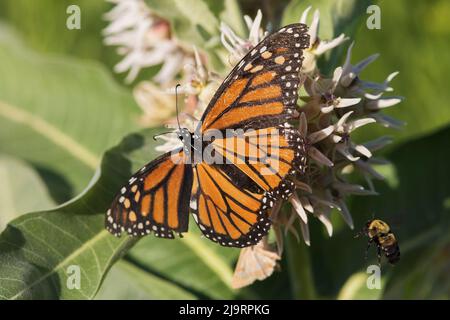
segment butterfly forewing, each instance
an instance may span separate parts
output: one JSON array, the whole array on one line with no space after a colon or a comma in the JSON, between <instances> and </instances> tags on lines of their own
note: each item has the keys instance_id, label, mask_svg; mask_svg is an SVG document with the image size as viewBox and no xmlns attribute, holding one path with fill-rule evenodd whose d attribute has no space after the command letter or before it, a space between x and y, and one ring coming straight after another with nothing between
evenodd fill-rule
<instances>
[{"instance_id":1,"label":"butterfly forewing","mask_svg":"<svg viewBox=\"0 0 450 320\"><path fill-rule=\"evenodd\" d=\"M119 237L122 231L135 236L145 235L153 232L157 237L173 238L173 232L187 232L188 226L189 202L193 180L192 167L187 161L183 150L170 153L166 153L142 168L130 178L128 184L124 186L114 200L106 215L106 229Z\"/></svg>"},{"instance_id":2,"label":"butterfly forewing","mask_svg":"<svg viewBox=\"0 0 450 320\"><path fill-rule=\"evenodd\" d=\"M283 123L294 115L298 96L297 91L300 84L299 73L303 58L302 50L309 46L309 37L307 33L307 27L303 24L293 24L285 27L267 37L246 55L236 66L222 84L205 111L200 124L202 133L211 128L221 130L238 128L242 129L253 128L262 128Z\"/></svg>"}]
</instances>

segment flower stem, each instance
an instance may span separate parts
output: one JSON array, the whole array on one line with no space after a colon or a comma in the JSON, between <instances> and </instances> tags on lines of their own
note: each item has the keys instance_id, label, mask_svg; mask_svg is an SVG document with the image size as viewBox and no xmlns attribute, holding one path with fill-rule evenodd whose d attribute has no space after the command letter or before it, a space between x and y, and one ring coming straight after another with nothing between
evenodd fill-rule
<instances>
[{"instance_id":1,"label":"flower stem","mask_svg":"<svg viewBox=\"0 0 450 320\"><path fill-rule=\"evenodd\" d=\"M287 236L286 246L288 267L290 277L292 293L294 299L311 300L317 298L311 265L309 249L306 244L302 241L299 242L290 232Z\"/></svg>"}]
</instances>

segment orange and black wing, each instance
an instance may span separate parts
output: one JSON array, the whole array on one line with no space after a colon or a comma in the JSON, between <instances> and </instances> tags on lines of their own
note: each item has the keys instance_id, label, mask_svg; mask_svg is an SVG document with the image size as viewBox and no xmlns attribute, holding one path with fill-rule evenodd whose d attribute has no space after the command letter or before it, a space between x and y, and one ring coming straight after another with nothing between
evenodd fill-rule
<instances>
[{"instance_id":1,"label":"orange and black wing","mask_svg":"<svg viewBox=\"0 0 450 320\"><path fill-rule=\"evenodd\" d=\"M192 166L186 160L186 156L182 150L164 154L142 168L130 178L128 184L123 187L113 201L111 207L107 212L105 224L108 231L117 236L124 232L134 236L142 236L153 232L157 237L174 238L173 232L181 233L186 232L188 228L189 204L193 180L193 173Z\"/></svg>"},{"instance_id":2,"label":"orange and black wing","mask_svg":"<svg viewBox=\"0 0 450 320\"><path fill-rule=\"evenodd\" d=\"M302 50L309 46L309 38L306 25L302 24L292 24L281 29L265 38L238 63L221 85L203 114L198 130L203 133L210 129L222 130L239 128L244 130L250 128L264 128L284 123L294 115L298 96L297 90L300 84L299 72L302 64L303 56Z\"/></svg>"},{"instance_id":3,"label":"orange and black wing","mask_svg":"<svg viewBox=\"0 0 450 320\"><path fill-rule=\"evenodd\" d=\"M218 166L201 163L196 166L194 170L193 199L191 203L191 207L194 219L203 233L207 238L224 246L233 247L246 247L258 243L263 236L266 235L271 225L269 213L269 209L273 206L274 202L272 198L268 197L262 192L255 191L250 191L251 187L237 185L230 175ZM250 184L254 182L246 181Z\"/></svg>"},{"instance_id":4,"label":"orange and black wing","mask_svg":"<svg viewBox=\"0 0 450 320\"><path fill-rule=\"evenodd\" d=\"M293 183L285 179L293 173L303 174L306 169L306 142L294 128L281 126L245 131L239 134L233 134L221 139L216 139L210 143L214 148L216 153L221 155L224 159L224 163L221 167L226 171L236 170L231 168L236 168L252 181L262 190L273 195L276 199L280 197L286 199L291 196L294 187ZM233 181L241 181L243 177L235 177ZM230 174L231 178L237 174Z\"/></svg>"}]
</instances>

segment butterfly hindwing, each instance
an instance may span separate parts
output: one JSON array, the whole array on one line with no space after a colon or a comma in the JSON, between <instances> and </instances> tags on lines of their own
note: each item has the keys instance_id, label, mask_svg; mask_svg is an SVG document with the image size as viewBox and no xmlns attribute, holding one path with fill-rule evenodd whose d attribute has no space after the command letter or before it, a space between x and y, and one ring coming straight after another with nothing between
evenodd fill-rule
<instances>
[{"instance_id":1,"label":"butterfly hindwing","mask_svg":"<svg viewBox=\"0 0 450 320\"><path fill-rule=\"evenodd\" d=\"M201 120L200 128L202 132L212 129L222 130L238 128L242 129L255 128L262 128L283 123L294 115L298 96L297 91L300 84L299 73L303 59L302 50L309 46L309 37L307 33L307 27L303 24L291 24L268 36L263 40L242 59L231 72L219 88L207 108Z\"/></svg>"},{"instance_id":2,"label":"butterfly hindwing","mask_svg":"<svg viewBox=\"0 0 450 320\"><path fill-rule=\"evenodd\" d=\"M270 227L269 212L270 207L274 204L273 199L266 197L264 193L258 193L252 192L247 189L240 189L224 171L217 166L201 163L195 167L194 173L193 199L191 206L195 220L201 230L207 238L224 246L235 247L244 247L256 244L268 231Z\"/></svg>"},{"instance_id":3,"label":"butterfly hindwing","mask_svg":"<svg viewBox=\"0 0 450 320\"><path fill-rule=\"evenodd\" d=\"M175 151L161 156L142 168L130 178L129 183L122 188L119 194L115 197L106 217L106 229L118 237L122 231L137 237L153 232L157 237L173 238L173 232L181 233L187 231L188 227L189 203L193 179L192 166L185 161L184 151Z\"/></svg>"}]
</instances>

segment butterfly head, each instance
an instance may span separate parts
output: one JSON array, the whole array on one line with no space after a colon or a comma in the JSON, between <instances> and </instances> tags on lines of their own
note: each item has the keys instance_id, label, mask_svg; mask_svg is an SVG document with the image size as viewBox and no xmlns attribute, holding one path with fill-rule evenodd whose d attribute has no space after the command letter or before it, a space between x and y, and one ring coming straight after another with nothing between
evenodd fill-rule
<instances>
[{"instance_id":1,"label":"butterfly head","mask_svg":"<svg viewBox=\"0 0 450 320\"><path fill-rule=\"evenodd\" d=\"M186 128L181 128L177 131L178 137L183 144L185 152L189 153L193 145L193 136L191 132Z\"/></svg>"},{"instance_id":2,"label":"butterfly head","mask_svg":"<svg viewBox=\"0 0 450 320\"><path fill-rule=\"evenodd\" d=\"M190 131L186 128L181 128L177 131L178 137L183 143L186 143L186 141L190 141L192 135Z\"/></svg>"}]
</instances>

